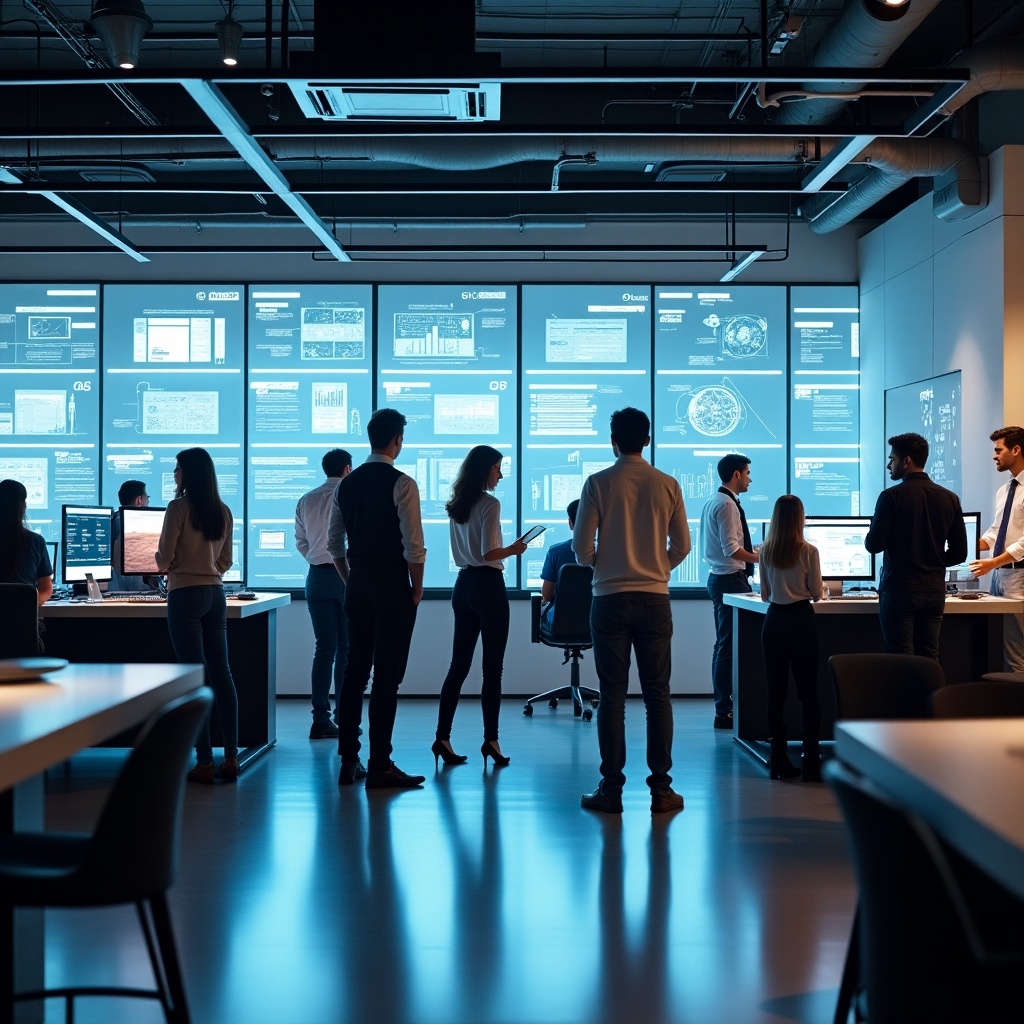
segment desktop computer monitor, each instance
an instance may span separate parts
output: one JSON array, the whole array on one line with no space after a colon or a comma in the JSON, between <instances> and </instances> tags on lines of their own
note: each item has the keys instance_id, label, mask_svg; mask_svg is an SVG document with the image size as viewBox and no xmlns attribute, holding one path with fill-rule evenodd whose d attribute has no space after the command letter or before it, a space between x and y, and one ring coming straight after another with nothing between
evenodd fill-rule
<instances>
[{"instance_id":1,"label":"desktop computer monitor","mask_svg":"<svg viewBox=\"0 0 1024 1024\"><path fill-rule=\"evenodd\" d=\"M875 555L865 549L864 540L870 526L870 517L844 516L825 517L809 516L805 518L804 539L815 547L819 550L822 578L832 580L872 582L875 578Z\"/></svg>"},{"instance_id":2,"label":"desktop computer monitor","mask_svg":"<svg viewBox=\"0 0 1024 1024\"><path fill-rule=\"evenodd\" d=\"M981 514L977 512L963 512L963 520L967 537L967 556L962 563L949 567L947 573L947 582L969 589L980 587L980 582L975 579L969 567L969 563L979 558L979 544L981 533Z\"/></svg>"},{"instance_id":3,"label":"desktop computer monitor","mask_svg":"<svg viewBox=\"0 0 1024 1024\"><path fill-rule=\"evenodd\" d=\"M112 577L111 546L111 521L112 509L107 507L76 505L62 505L62 579L65 584L86 583L89 577L97 581L109 581Z\"/></svg>"},{"instance_id":4,"label":"desktop computer monitor","mask_svg":"<svg viewBox=\"0 0 1024 1024\"><path fill-rule=\"evenodd\" d=\"M60 583L58 570L59 570L58 558L59 542L55 541L47 541L47 546L53 572L52 580L54 584Z\"/></svg>"},{"instance_id":5,"label":"desktop computer monitor","mask_svg":"<svg viewBox=\"0 0 1024 1024\"><path fill-rule=\"evenodd\" d=\"M128 507L119 509L121 544L121 564L118 571L125 576L159 575L159 571L155 561L155 556L164 520L165 509L150 507Z\"/></svg>"}]
</instances>

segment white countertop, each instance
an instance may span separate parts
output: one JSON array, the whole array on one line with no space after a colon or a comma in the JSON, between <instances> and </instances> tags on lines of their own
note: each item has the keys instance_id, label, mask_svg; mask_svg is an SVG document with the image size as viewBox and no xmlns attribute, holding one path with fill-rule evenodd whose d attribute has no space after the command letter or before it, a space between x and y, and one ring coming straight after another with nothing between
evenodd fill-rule
<instances>
[{"instance_id":1,"label":"white countertop","mask_svg":"<svg viewBox=\"0 0 1024 1024\"><path fill-rule=\"evenodd\" d=\"M100 602L91 602L83 600L71 600L49 601L40 607L39 611L42 618L74 617L79 618L121 617L126 618L165 618L167 605L165 601L132 601L128 599L106 598ZM227 619L241 619L289 605L291 601L290 594L259 592L256 599L241 600L233 597L227 598Z\"/></svg>"},{"instance_id":2,"label":"white countertop","mask_svg":"<svg viewBox=\"0 0 1024 1024\"><path fill-rule=\"evenodd\" d=\"M965 615L1024 614L1024 600L996 597L987 594L979 599L967 600L947 595L944 615ZM814 613L823 615L878 614L878 597L866 598L831 598L826 601L812 602ZM726 594L723 599L725 604L763 614L767 613L768 603L762 601L759 594Z\"/></svg>"}]
</instances>

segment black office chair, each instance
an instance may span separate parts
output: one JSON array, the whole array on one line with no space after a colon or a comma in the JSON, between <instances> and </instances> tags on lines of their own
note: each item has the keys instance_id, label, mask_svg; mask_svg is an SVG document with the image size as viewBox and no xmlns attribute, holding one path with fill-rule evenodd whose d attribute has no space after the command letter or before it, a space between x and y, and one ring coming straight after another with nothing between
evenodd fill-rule
<instances>
[{"instance_id":1,"label":"black office chair","mask_svg":"<svg viewBox=\"0 0 1024 1024\"><path fill-rule=\"evenodd\" d=\"M898 808L868 782L834 760L824 766L824 776L835 795L845 818L859 894L858 908L851 943L858 944L859 980L871 1024L928 1020L929 1024L1016 1020L1019 1016L1019 981L1024 964L1024 905L940 840L923 820ZM834 1020L845 1024L850 1007L849 992L841 992Z\"/></svg>"},{"instance_id":2,"label":"black office chair","mask_svg":"<svg viewBox=\"0 0 1024 1024\"><path fill-rule=\"evenodd\" d=\"M585 699L597 708L600 695L598 690L580 685L579 661L583 656L582 652L592 647L589 618L592 598L592 584L593 572L590 566L569 563L560 567L550 623L541 616L541 599L539 594L533 594L531 601L531 642L561 648L564 652L563 665L571 661L570 685L546 691L528 699L523 710L525 717L533 714L533 703L546 699L552 708L557 707L558 698L572 696L574 716L590 722L593 712L591 708L584 708Z\"/></svg>"},{"instance_id":3,"label":"black office chair","mask_svg":"<svg viewBox=\"0 0 1024 1024\"><path fill-rule=\"evenodd\" d=\"M828 665L834 688L836 720L877 719L911 719L932 717L928 701L933 692L945 685L944 673L938 662L932 659L913 655L864 653L834 655L829 658Z\"/></svg>"},{"instance_id":4,"label":"black office chair","mask_svg":"<svg viewBox=\"0 0 1024 1024\"><path fill-rule=\"evenodd\" d=\"M189 1014L166 897L177 871L180 824L186 771L199 730L213 703L212 690L205 688L166 704L143 725L132 752L114 784L92 835L20 832L0 836L0 903L4 908L95 907L135 903L156 982L156 989L77 987L10 994L11 1002L60 997L67 1000L67 1020L72 1020L75 996L123 996L158 999L170 1024L189 1024ZM0 1008L2 1019L13 1019L13 1004Z\"/></svg>"},{"instance_id":5,"label":"black office chair","mask_svg":"<svg viewBox=\"0 0 1024 1024\"><path fill-rule=\"evenodd\" d=\"M37 657L40 653L38 623L38 596L35 586L23 583L0 583L0 658L18 658Z\"/></svg>"},{"instance_id":6,"label":"black office chair","mask_svg":"<svg viewBox=\"0 0 1024 1024\"><path fill-rule=\"evenodd\" d=\"M989 681L984 680L945 686L931 695L931 706L934 717L942 719L1024 717L1024 681Z\"/></svg>"}]
</instances>

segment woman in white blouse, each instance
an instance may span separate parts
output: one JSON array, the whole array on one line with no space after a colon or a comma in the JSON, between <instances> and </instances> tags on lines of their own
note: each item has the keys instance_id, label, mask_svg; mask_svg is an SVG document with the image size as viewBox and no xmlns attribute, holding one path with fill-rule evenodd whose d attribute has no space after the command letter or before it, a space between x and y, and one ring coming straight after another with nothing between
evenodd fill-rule
<instances>
[{"instance_id":1,"label":"woman in white blouse","mask_svg":"<svg viewBox=\"0 0 1024 1024\"><path fill-rule=\"evenodd\" d=\"M793 779L802 775L804 781L820 781L820 708L817 695L818 640L815 618L811 602L825 598L818 550L803 539L804 508L800 499L793 495L784 495L776 500L767 537L760 549L761 600L769 603L761 638L767 688L767 717L771 748L769 767L771 779ZM790 669L802 704L803 766L800 770L788 758L784 712Z\"/></svg>"},{"instance_id":2,"label":"woman in white blouse","mask_svg":"<svg viewBox=\"0 0 1024 1024\"><path fill-rule=\"evenodd\" d=\"M507 765L510 759L502 754L498 741L502 669L509 628L509 606L503 573L503 559L524 553L527 545L520 540L503 547L499 501L490 494L502 478L500 451L482 444L469 451L454 482L446 510L450 519L450 540L453 557L460 570L451 596L455 620L451 664L441 690L436 737L430 751L447 765L465 763L467 756L455 754L450 741L452 725L463 683L469 673L478 637L482 639L482 681L483 743L481 750L485 764L489 755L496 765Z\"/></svg>"}]
</instances>

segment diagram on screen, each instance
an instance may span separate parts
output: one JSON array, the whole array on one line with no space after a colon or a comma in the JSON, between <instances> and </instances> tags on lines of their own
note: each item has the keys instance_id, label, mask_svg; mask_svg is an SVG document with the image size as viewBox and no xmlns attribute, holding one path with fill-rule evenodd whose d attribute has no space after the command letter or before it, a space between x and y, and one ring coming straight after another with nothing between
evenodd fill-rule
<instances>
[{"instance_id":1,"label":"diagram on screen","mask_svg":"<svg viewBox=\"0 0 1024 1024\"><path fill-rule=\"evenodd\" d=\"M202 434L216 435L219 431L219 392L171 391L151 389L143 382L138 386L139 404L139 421L136 428L143 434L151 435L181 434L185 435Z\"/></svg>"},{"instance_id":2,"label":"diagram on screen","mask_svg":"<svg viewBox=\"0 0 1024 1024\"><path fill-rule=\"evenodd\" d=\"M28 338L34 340L71 340L71 318L63 316L42 316L34 315L28 317Z\"/></svg>"},{"instance_id":3,"label":"diagram on screen","mask_svg":"<svg viewBox=\"0 0 1024 1024\"><path fill-rule=\"evenodd\" d=\"M396 313L394 317L393 351L396 359L414 358L418 359L429 358L461 359L476 358L474 320L472 314L436 313Z\"/></svg>"},{"instance_id":4,"label":"diagram on screen","mask_svg":"<svg viewBox=\"0 0 1024 1024\"><path fill-rule=\"evenodd\" d=\"M753 408L740 390L729 377L722 377L720 383L683 386L676 401L676 423L685 434L687 425L706 437L722 438L729 435L747 423L751 418L760 423L773 439L776 435Z\"/></svg>"},{"instance_id":5,"label":"diagram on screen","mask_svg":"<svg viewBox=\"0 0 1024 1024\"><path fill-rule=\"evenodd\" d=\"M365 354L365 310L361 308L316 307L302 307L301 315L300 340L301 344L300 355L302 360L320 360L337 359L356 360L363 359Z\"/></svg>"},{"instance_id":6,"label":"diagram on screen","mask_svg":"<svg viewBox=\"0 0 1024 1024\"><path fill-rule=\"evenodd\" d=\"M710 313L703 321L704 325L717 333L722 356L726 358L745 359L768 356L767 333L767 321L762 317L744 314L721 318L715 313Z\"/></svg>"}]
</instances>

